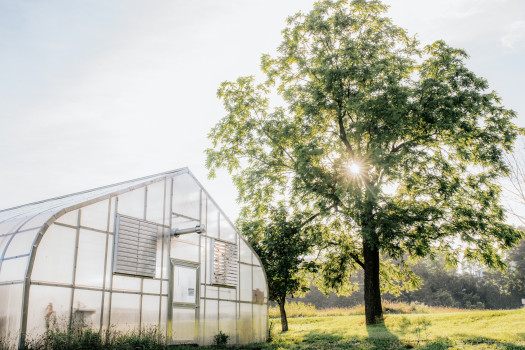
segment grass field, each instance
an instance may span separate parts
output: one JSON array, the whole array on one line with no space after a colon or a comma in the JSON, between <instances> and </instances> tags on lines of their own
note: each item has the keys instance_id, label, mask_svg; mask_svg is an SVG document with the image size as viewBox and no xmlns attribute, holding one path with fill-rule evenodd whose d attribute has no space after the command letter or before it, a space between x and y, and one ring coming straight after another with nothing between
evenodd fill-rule
<instances>
[{"instance_id":1,"label":"grass field","mask_svg":"<svg viewBox=\"0 0 525 350\"><path fill-rule=\"evenodd\" d=\"M438 349L525 349L525 309L517 310L484 310L476 311L445 309L430 310L404 314L396 310L392 310L399 313L385 315L385 325L365 326L364 315L352 314L340 316L310 316L289 318L289 332L280 333L280 319L271 317L273 339L271 343L263 345L263 349L401 349L405 348ZM339 309L332 312L340 313L345 309ZM329 314L330 310L325 310L324 314Z\"/></svg>"}]
</instances>

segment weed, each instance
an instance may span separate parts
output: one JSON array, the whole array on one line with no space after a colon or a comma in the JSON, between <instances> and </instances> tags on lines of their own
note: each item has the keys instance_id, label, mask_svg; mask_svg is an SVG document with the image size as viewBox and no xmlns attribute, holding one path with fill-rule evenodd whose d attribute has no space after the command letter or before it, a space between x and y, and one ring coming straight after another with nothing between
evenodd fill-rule
<instances>
[{"instance_id":1,"label":"weed","mask_svg":"<svg viewBox=\"0 0 525 350\"><path fill-rule=\"evenodd\" d=\"M219 331L219 333L214 336L214 344L218 347L226 347L227 344L230 337L230 336L226 334L221 331Z\"/></svg>"}]
</instances>

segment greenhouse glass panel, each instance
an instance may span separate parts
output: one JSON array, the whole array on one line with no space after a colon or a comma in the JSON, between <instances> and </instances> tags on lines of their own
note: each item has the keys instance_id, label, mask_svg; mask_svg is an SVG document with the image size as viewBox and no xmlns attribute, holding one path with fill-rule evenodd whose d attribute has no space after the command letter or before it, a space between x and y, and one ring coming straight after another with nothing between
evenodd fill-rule
<instances>
[{"instance_id":1,"label":"greenhouse glass panel","mask_svg":"<svg viewBox=\"0 0 525 350\"><path fill-rule=\"evenodd\" d=\"M13 284L9 285L4 285L0 286L0 309L2 313L0 317L0 338L12 342L17 340L20 327L20 320L21 316L20 312L22 304L23 288L23 284Z\"/></svg>"},{"instance_id":2,"label":"greenhouse glass panel","mask_svg":"<svg viewBox=\"0 0 525 350\"><path fill-rule=\"evenodd\" d=\"M164 204L165 202L165 181L161 181L150 185L147 188L147 193L146 216L146 220L158 223L159 224L164 224L165 216L164 218L165 212Z\"/></svg>"},{"instance_id":3,"label":"greenhouse glass panel","mask_svg":"<svg viewBox=\"0 0 525 350\"><path fill-rule=\"evenodd\" d=\"M171 256L176 259L190 261L199 262L199 246L197 245L183 242L176 238L171 240Z\"/></svg>"},{"instance_id":4,"label":"greenhouse glass panel","mask_svg":"<svg viewBox=\"0 0 525 350\"><path fill-rule=\"evenodd\" d=\"M87 327L98 331L100 324L102 297L102 292L89 290L75 289L74 294L72 314L72 325L76 327Z\"/></svg>"},{"instance_id":5,"label":"greenhouse glass panel","mask_svg":"<svg viewBox=\"0 0 525 350\"><path fill-rule=\"evenodd\" d=\"M142 305L141 328L147 331L151 331L156 329L159 323L159 316L160 296L143 295L142 300Z\"/></svg>"},{"instance_id":6,"label":"greenhouse glass panel","mask_svg":"<svg viewBox=\"0 0 525 350\"><path fill-rule=\"evenodd\" d=\"M96 287L102 287L104 275L104 266L106 254L106 234L85 229L80 229L79 235L77 259L75 284L78 285Z\"/></svg>"},{"instance_id":7,"label":"greenhouse glass panel","mask_svg":"<svg viewBox=\"0 0 525 350\"><path fill-rule=\"evenodd\" d=\"M194 343L196 340L196 324L195 309L174 309L173 316L172 342L179 343Z\"/></svg>"},{"instance_id":8,"label":"greenhouse glass panel","mask_svg":"<svg viewBox=\"0 0 525 350\"><path fill-rule=\"evenodd\" d=\"M144 187L119 195L118 200L118 206L117 210L119 214L137 218L143 219L145 215L145 189Z\"/></svg>"},{"instance_id":9,"label":"greenhouse glass panel","mask_svg":"<svg viewBox=\"0 0 525 350\"><path fill-rule=\"evenodd\" d=\"M114 325L117 330L130 331L139 327L140 319L140 295L136 294L118 293L113 293L111 307L111 326Z\"/></svg>"},{"instance_id":10,"label":"greenhouse glass panel","mask_svg":"<svg viewBox=\"0 0 525 350\"><path fill-rule=\"evenodd\" d=\"M126 276L120 275L114 275L113 278L113 289L123 291L140 292L141 288L141 278L137 277Z\"/></svg>"},{"instance_id":11,"label":"greenhouse glass panel","mask_svg":"<svg viewBox=\"0 0 525 350\"><path fill-rule=\"evenodd\" d=\"M260 304L264 303L268 295L265 280L263 269L259 267L253 267L253 282L254 298L253 302Z\"/></svg>"},{"instance_id":12,"label":"greenhouse glass panel","mask_svg":"<svg viewBox=\"0 0 525 350\"><path fill-rule=\"evenodd\" d=\"M28 255L23 257L15 258L7 260L3 260L0 269L0 282L15 281L19 281L23 280L26 272L28 261Z\"/></svg>"},{"instance_id":13,"label":"greenhouse glass panel","mask_svg":"<svg viewBox=\"0 0 525 350\"><path fill-rule=\"evenodd\" d=\"M78 210L74 210L66 213L62 215L56 219L56 222L72 226L77 226L78 224Z\"/></svg>"},{"instance_id":14,"label":"greenhouse glass panel","mask_svg":"<svg viewBox=\"0 0 525 350\"><path fill-rule=\"evenodd\" d=\"M241 238L240 243L240 261L248 264L252 264L252 256L253 254L247 244Z\"/></svg>"},{"instance_id":15,"label":"greenhouse glass panel","mask_svg":"<svg viewBox=\"0 0 525 350\"><path fill-rule=\"evenodd\" d=\"M108 227L109 207L109 200L105 200L100 202L95 203L81 209L81 226L96 229L103 231L107 231Z\"/></svg>"},{"instance_id":16,"label":"greenhouse glass panel","mask_svg":"<svg viewBox=\"0 0 525 350\"><path fill-rule=\"evenodd\" d=\"M237 232L236 231L226 218L225 216L221 214L220 219L220 239L232 242L235 242L237 236Z\"/></svg>"},{"instance_id":17,"label":"greenhouse glass panel","mask_svg":"<svg viewBox=\"0 0 525 350\"><path fill-rule=\"evenodd\" d=\"M243 344L249 343L254 341L253 337L252 324L253 319L252 314L252 303L240 303L239 329L240 343Z\"/></svg>"},{"instance_id":18,"label":"greenhouse glass panel","mask_svg":"<svg viewBox=\"0 0 525 350\"><path fill-rule=\"evenodd\" d=\"M230 339L235 339L237 331L236 328L236 303L232 302L224 301L219 301L219 330L226 334L230 336Z\"/></svg>"},{"instance_id":19,"label":"greenhouse glass panel","mask_svg":"<svg viewBox=\"0 0 525 350\"><path fill-rule=\"evenodd\" d=\"M32 276L32 281L58 282L57 283L71 284L73 276L74 258L76 235L77 230L75 229L54 224L46 232L43 236L39 244L33 267Z\"/></svg>"},{"instance_id":20,"label":"greenhouse glass panel","mask_svg":"<svg viewBox=\"0 0 525 350\"><path fill-rule=\"evenodd\" d=\"M210 237L219 238L219 210L211 200L208 200L207 209L207 218L206 235Z\"/></svg>"},{"instance_id":21,"label":"greenhouse glass panel","mask_svg":"<svg viewBox=\"0 0 525 350\"><path fill-rule=\"evenodd\" d=\"M191 175L187 174L183 174L174 178L173 185L173 194L172 211L174 215L188 217L200 222L200 188Z\"/></svg>"},{"instance_id":22,"label":"greenhouse glass panel","mask_svg":"<svg viewBox=\"0 0 525 350\"><path fill-rule=\"evenodd\" d=\"M22 255L27 254L31 251L31 248L39 230L37 229L28 231L16 233L13 237L10 243L8 244L4 258L14 257Z\"/></svg>"},{"instance_id":23,"label":"greenhouse glass panel","mask_svg":"<svg viewBox=\"0 0 525 350\"><path fill-rule=\"evenodd\" d=\"M218 328L218 300L205 300L205 340L208 345L213 341L213 337L218 334L219 329Z\"/></svg>"},{"instance_id":24,"label":"greenhouse glass panel","mask_svg":"<svg viewBox=\"0 0 525 350\"><path fill-rule=\"evenodd\" d=\"M161 290L161 281L157 279L152 279L144 278L142 284L143 282L143 292L145 293L156 294L160 294Z\"/></svg>"},{"instance_id":25,"label":"greenhouse glass panel","mask_svg":"<svg viewBox=\"0 0 525 350\"><path fill-rule=\"evenodd\" d=\"M240 264L240 300L245 301L252 302L252 266L250 265Z\"/></svg>"},{"instance_id":26,"label":"greenhouse glass panel","mask_svg":"<svg viewBox=\"0 0 525 350\"><path fill-rule=\"evenodd\" d=\"M68 329L71 306L71 288L66 288L51 286L31 285L28 307L28 318L27 329L28 333L37 337L46 331L46 329Z\"/></svg>"}]
</instances>

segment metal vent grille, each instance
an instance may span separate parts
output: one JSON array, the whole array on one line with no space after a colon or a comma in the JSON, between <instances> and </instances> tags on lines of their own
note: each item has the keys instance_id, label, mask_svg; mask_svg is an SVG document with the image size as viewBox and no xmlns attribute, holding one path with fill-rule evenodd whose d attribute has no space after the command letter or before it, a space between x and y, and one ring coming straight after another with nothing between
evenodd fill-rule
<instances>
[{"instance_id":1,"label":"metal vent grille","mask_svg":"<svg viewBox=\"0 0 525 350\"><path fill-rule=\"evenodd\" d=\"M237 247L235 244L214 240L213 241L213 284L236 287L238 282L238 270Z\"/></svg>"},{"instance_id":2,"label":"metal vent grille","mask_svg":"<svg viewBox=\"0 0 525 350\"><path fill-rule=\"evenodd\" d=\"M116 234L114 273L148 277L155 277L156 260L157 239L159 228L157 224L134 218L118 215L117 236Z\"/></svg>"}]
</instances>

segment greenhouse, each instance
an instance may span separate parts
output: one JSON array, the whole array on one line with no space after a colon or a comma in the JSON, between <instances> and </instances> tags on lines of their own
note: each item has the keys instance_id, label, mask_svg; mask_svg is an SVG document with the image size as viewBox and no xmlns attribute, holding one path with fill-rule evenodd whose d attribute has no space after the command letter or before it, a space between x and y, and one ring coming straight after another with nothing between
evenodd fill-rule
<instances>
[{"instance_id":1,"label":"greenhouse","mask_svg":"<svg viewBox=\"0 0 525 350\"><path fill-rule=\"evenodd\" d=\"M268 298L266 277L259 258L187 168L168 172L0 211L0 337L20 346L50 329L67 329L71 327L84 327L99 330L135 331L155 328L164 335L168 344L187 343L209 345L220 331L229 335L229 343L243 344L264 341L267 335Z\"/></svg>"}]
</instances>

